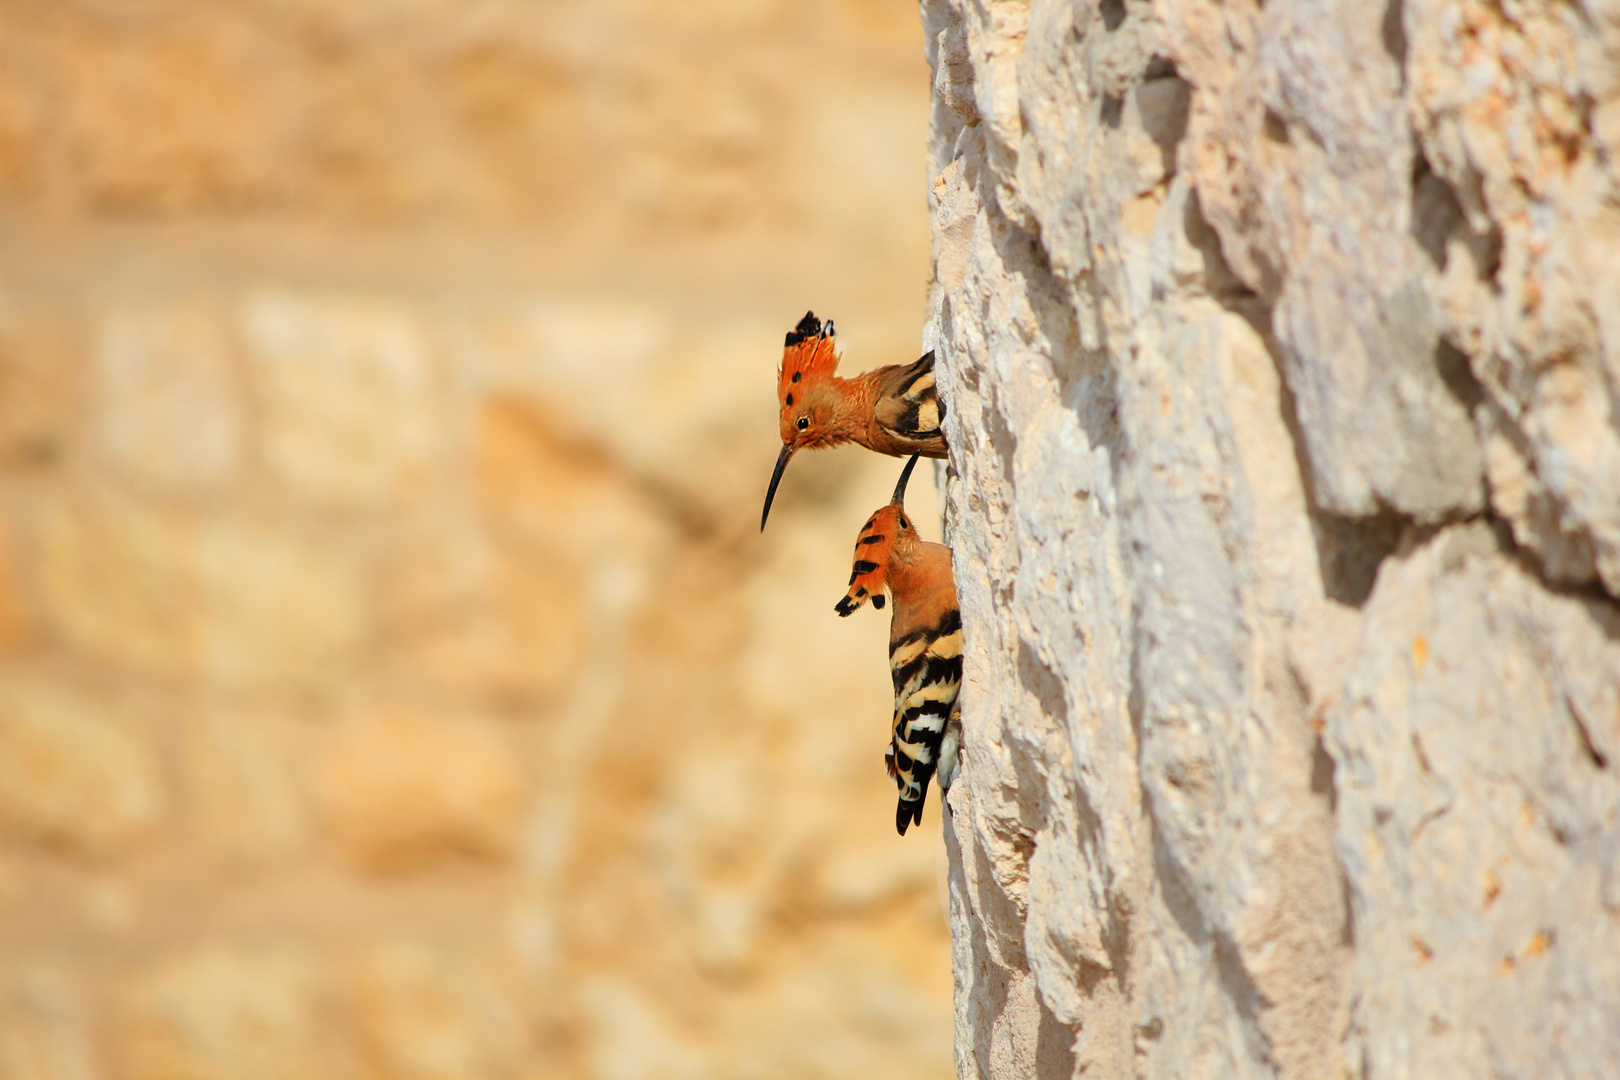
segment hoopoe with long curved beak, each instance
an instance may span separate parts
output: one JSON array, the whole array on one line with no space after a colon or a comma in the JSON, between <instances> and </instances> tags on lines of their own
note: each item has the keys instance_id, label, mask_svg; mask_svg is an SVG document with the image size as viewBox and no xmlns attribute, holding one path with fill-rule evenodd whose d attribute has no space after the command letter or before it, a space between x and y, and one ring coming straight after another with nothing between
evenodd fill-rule
<instances>
[{"instance_id":1,"label":"hoopoe with long curved beak","mask_svg":"<svg viewBox=\"0 0 1620 1080\"><path fill-rule=\"evenodd\" d=\"M780 434L783 444L765 498L760 527L763 531L778 486L790 459L798 450L830 447L853 441L876 452L898 457L916 453L929 458L946 458L946 446L940 425L946 411L935 388L933 350L909 365L886 365L847 379L835 375L839 359L835 349L833 321L822 323L809 311L786 337L778 384Z\"/></svg>"},{"instance_id":2,"label":"hoopoe with long curved beak","mask_svg":"<svg viewBox=\"0 0 1620 1080\"><path fill-rule=\"evenodd\" d=\"M962 672L962 630L949 547L921 540L903 506L904 491L919 455L914 453L904 468L890 503L873 514L858 535L849 590L834 610L847 618L870 599L875 609L884 607L885 591L894 599L888 652L895 693L895 709L890 745L885 754L887 770L900 791L895 824L903 836L911 822L920 823L929 777L937 777L942 800L956 773L961 737L960 709L957 702Z\"/></svg>"}]
</instances>

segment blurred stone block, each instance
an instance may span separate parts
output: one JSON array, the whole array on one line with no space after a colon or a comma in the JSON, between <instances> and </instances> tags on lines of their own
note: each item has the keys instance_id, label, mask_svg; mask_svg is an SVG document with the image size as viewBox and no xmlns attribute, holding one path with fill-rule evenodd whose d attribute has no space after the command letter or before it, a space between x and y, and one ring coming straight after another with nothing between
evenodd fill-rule
<instances>
[{"instance_id":1,"label":"blurred stone block","mask_svg":"<svg viewBox=\"0 0 1620 1080\"><path fill-rule=\"evenodd\" d=\"M26 641L32 632L33 619L19 590L22 580L16 556L16 548L5 528L0 527L0 655L14 650Z\"/></svg>"},{"instance_id":2,"label":"blurred stone block","mask_svg":"<svg viewBox=\"0 0 1620 1080\"><path fill-rule=\"evenodd\" d=\"M130 720L81 695L30 681L8 678L0 692L0 822L11 835L97 855L113 852L156 824L164 813L166 800L156 755Z\"/></svg>"},{"instance_id":3,"label":"blurred stone block","mask_svg":"<svg viewBox=\"0 0 1620 1080\"><path fill-rule=\"evenodd\" d=\"M426 0L0 3L0 704L47 678L92 691L85 719L25 727L75 780L36 776L7 718L0 740L0 1080L547 1080L882 1075L907 1080L948 1075L950 979L930 897L855 858L836 864L841 901L817 886L850 837L896 844L881 751L891 704L881 614L857 628L833 615L855 525L887 498L901 463L852 450L795 464L781 510L789 527L759 539L754 522L777 443L772 381L783 333L810 305L839 319L852 371L914 358L928 256L916 161L928 110L915 12L859 0L571 4ZM87 749L107 726L156 808L105 811L139 786ZM70 824L18 824L44 804Z\"/></svg>"},{"instance_id":4,"label":"blurred stone block","mask_svg":"<svg viewBox=\"0 0 1620 1080\"><path fill-rule=\"evenodd\" d=\"M188 569L197 608L195 635L197 671L243 687L324 684L345 674L357 660L367 632L365 605L357 568L298 537L274 531L261 523L227 519L198 522L194 563Z\"/></svg>"},{"instance_id":5,"label":"blurred stone block","mask_svg":"<svg viewBox=\"0 0 1620 1080\"><path fill-rule=\"evenodd\" d=\"M63 315L33 297L0 294L0 466L45 466L59 461L66 452L80 394L81 378L74 338Z\"/></svg>"},{"instance_id":6,"label":"blurred stone block","mask_svg":"<svg viewBox=\"0 0 1620 1080\"><path fill-rule=\"evenodd\" d=\"M867 843L841 843L830 851L816 878L816 885L824 902L835 910L848 912L869 911L911 894L927 894L933 889L935 874L936 845L910 844L899 847L889 843Z\"/></svg>"},{"instance_id":7,"label":"blurred stone block","mask_svg":"<svg viewBox=\"0 0 1620 1080\"><path fill-rule=\"evenodd\" d=\"M512 854L518 838L524 791L512 748L495 723L470 719L454 719L381 711L352 722L333 734L321 753L317 777L321 805L336 841L350 859L371 870L421 869L455 856L503 860Z\"/></svg>"},{"instance_id":8,"label":"blurred stone block","mask_svg":"<svg viewBox=\"0 0 1620 1080\"><path fill-rule=\"evenodd\" d=\"M252 686L319 683L338 675L353 661L364 629L358 583L351 568L292 537L246 522L159 513L122 499L109 497L49 508L39 529L40 581L47 614L68 643L96 657L163 676L210 676L231 685Z\"/></svg>"},{"instance_id":9,"label":"blurred stone block","mask_svg":"<svg viewBox=\"0 0 1620 1080\"><path fill-rule=\"evenodd\" d=\"M208 947L160 964L133 980L121 995L116 1016L116 1044L130 1080L299 1080L342 1075L323 1052L316 979L308 960L292 949Z\"/></svg>"},{"instance_id":10,"label":"blurred stone block","mask_svg":"<svg viewBox=\"0 0 1620 1080\"><path fill-rule=\"evenodd\" d=\"M281 155L273 88L256 83L266 70L251 38L236 27L217 23L208 34L178 30L172 25L139 33L120 33L104 24L65 37L55 58L65 92L59 114L75 171L92 205L120 212L158 212L207 207L240 207L270 200L278 190Z\"/></svg>"},{"instance_id":11,"label":"blurred stone block","mask_svg":"<svg viewBox=\"0 0 1620 1080\"><path fill-rule=\"evenodd\" d=\"M295 777L297 740L286 717L214 707L189 719L182 734L180 760L187 815L195 834L218 855L235 865L254 865L287 856L302 847L308 835L308 814L300 784Z\"/></svg>"},{"instance_id":12,"label":"blurred stone block","mask_svg":"<svg viewBox=\"0 0 1620 1080\"><path fill-rule=\"evenodd\" d=\"M202 301L164 306L114 309L103 322L95 354L96 384L95 424L102 449L124 475L160 490L181 493L214 488L233 476L243 452L243 408L232 376L229 335L222 313Z\"/></svg>"},{"instance_id":13,"label":"blurred stone block","mask_svg":"<svg viewBox=\"0 0 1620 1080\"><path fill-rule=\"evenodd\" d=\"M527 1070L523 1021L510 989L489 967L467 957L463 949L439 949L417 944L396 943L374 949L357 965L356 1002L361 1031L381 1076L396 1080L487 1080L532 1075L532 1062Z\"/></svg>"},{"instance_id":14,"label":"blurred stone block","mask_svg":"<svg viewBox=\"0 0 1620 1080\"><path fill-rule=\"evenodd\" d=\"M423 678L465 692L519 700L554 699L570 684L581 666L586 637L582 569L572 561L514 549L516 545L493 545L478 534L462 533L427 537L409 546L385 577L384 634L413 678Z\"/></svg>"},{"instance_id":15,"label":"blurred stone block","mask_svg":"<svg viewBox=\"0 0 1620 1080\"><path fill-rule=\"evenodd\" d=\"M35 87L28 85L11 63L0 64L0 195L13 196L28 190L36 179L39 162L39 123L41 111L40 95Z\"/></svg>"},{"instance_id":16,"label":"blurred stone block","mask_svg":"<svg viewBox=\"0 0 1620 1080\"><path fill-rule=\"evenodd\" d=\"M472 152L460 156L473 194L485 209L504 216L553 214L581 189L590 137L585 95L579 79L558 63L510 41L487 41L456 55L445 65L443 82L457 125Z\"/></svg>"},{"instance_id":17,"label":"blurred stone block","mask_svg":"<svg viewBox=\"0 0 1620 1080\"><path fill-rule=\"evenodd\" d=\"M636 986L616 977L595 977L582 988L583 1006L593 1028L592 1064L596 1076L613 1080L658 1076L672 1080L698 1080L715 1074L716 1068L658 1010Z\"/></svg>"},{"instance_id":18,"label":"blurred stone block","mask_svg":"<svg viewBox=\"0 0 1620 1080\"><path fill-rule=\"evenodd\" d=\"M406 307L383 301L262 292L249 297L242 310L241 324L264 426L262 451L266 465L293 493L327 505L374 508L419 495L438 467L446 421L440 410L442 391L424 335Z\"/></svg>"},{"instance_id":19,"label":"blurred stone block","mask_svg":"<svg viewBox=\"0 0 1620 1080\"><path fill-rule=\"evenodd\" d=\"M0 998L0 1078L7 1080L99 1080L105 1073L100 1069L83 1003L63 970L54 966L31 966L16 972Z\"/></svg>"},{"instance_id":20,"label":"blurred stone block","mask_svg":"<svg viewBox=\"0 0 1620 1080\"><path fill-rule=\"evenodd\" d=\"M684 321L653 304L605 295L542 295L502 311L495 317L464 322L455 332L455 354L468 365L483 393L534 406L563 441L604 449L614 465L688 512L719 517L759 499L777 437L768 386L778 359L783 327L757 318ZM758 372L758 380L737 377L747 371ZM856 358L848 370L869 366Z\"/></svg>"}]
</instances>

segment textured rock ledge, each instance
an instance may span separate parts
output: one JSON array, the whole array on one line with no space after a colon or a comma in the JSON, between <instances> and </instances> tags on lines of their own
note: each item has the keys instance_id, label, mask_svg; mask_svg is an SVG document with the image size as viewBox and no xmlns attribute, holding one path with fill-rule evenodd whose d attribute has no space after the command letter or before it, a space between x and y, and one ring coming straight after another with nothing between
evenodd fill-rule
<instances>
[{"instance_id":1,"label":"textured rock ledge","mask_svg":"<svg viewBox=\"0 0 1620 1080\"><path fill-rule=\"evenodd\" d=\"M946 507L968 635L965 761L948 820L959 1072L963 1077L1602 1076L1620 1057L1620 224L1620 4L1360 3L923 0L924 34L936 79L931 154L935 281L928 343L940 348L953 454Z\"/></svg>"}]
</instances>

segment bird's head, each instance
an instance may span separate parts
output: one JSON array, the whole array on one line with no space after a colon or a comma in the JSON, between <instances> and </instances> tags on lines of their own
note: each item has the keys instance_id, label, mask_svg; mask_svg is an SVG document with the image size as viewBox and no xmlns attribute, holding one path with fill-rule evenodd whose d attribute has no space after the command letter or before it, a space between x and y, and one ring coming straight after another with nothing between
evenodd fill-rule
<instances>
[{"instance_id":1,"label":"bird's head","mask_svg":"<svg viewBox=\"0 0 1620 1080\"><path fill-rule=\"evenodd\" d=\"M783 445L767 492L761 523L763 530L778 485L789 460L800 449L823 447L834 443L834 424L839 398L834 380L838 361L835 345L835 330L831 319L824 324L808 311L794 329L787 333L778 381L779 425Z\"/></svg>"},{"instance_id":2,"label":"bird's head","mask_svg":"<svg viewBox=\"0 0 1620 1080\"><path fill-rule=\"evenodd\" d=\"M846 594L834 607L840 616L849 617L869 599L875 608L881 609L886 602L885 590L891 564L897 553L902 555L917 542L915 527L903 506L904 492L919 455L913 454L904 468L890 503L876 511L863 526L856 540L852 573Z\"/></svg>"}]
</instances>

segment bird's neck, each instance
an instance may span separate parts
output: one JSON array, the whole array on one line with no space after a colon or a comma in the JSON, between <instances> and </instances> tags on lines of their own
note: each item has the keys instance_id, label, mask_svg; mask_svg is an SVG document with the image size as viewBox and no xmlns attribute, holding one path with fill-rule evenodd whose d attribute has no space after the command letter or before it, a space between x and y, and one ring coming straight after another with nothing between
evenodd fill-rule
<instances>
[{"instance_id":1,"label":"bird's neck","mask_svg":"<svg viewBox=\"0 0 1620 1080\"><path fill-rule=\"evenodd\" d=\"M877 387L868 372L845 379L834 376L832 382L835 404L831 426L841 438L863 442L877 402Z\"/></svg>"},{"instance_id":2,"label":"bird's neck","mask_svg":"<svg viewBox=\"0 0 1620 1080\"><path fill-rule=\"evenodd\" d=\"M944 545L920 541L902 545L897 543L890 556L886 577L887 583L894 596L897 609L914 605L934 595L943 583L952 581L951 556L950 549Z\"/></svg>"}]
</instances>

